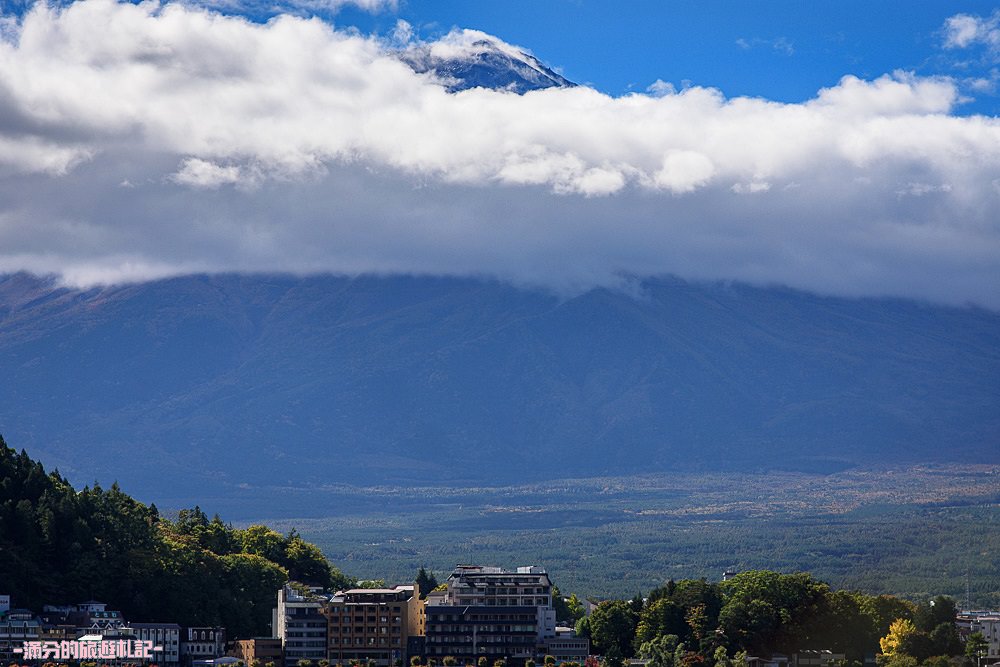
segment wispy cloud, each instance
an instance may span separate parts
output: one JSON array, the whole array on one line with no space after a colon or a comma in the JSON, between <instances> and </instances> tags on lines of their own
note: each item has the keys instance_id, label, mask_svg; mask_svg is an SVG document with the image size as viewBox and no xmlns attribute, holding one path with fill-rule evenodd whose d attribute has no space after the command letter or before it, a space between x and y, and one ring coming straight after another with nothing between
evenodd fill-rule
<instances>
[{"instance_id":1,"label":"wispy cloud","mask_svg":"<svg viewBox=\"0 0 1000 667\"><path fill-rule=\"evenodd\" d=\"M1000 204L1000 120L951 114L959 98L955 81L897 72L869 80L848 76L800 105L725 96L715 89L654 83L648 93L613 98L585 86L517 94L480 88L451 94L430 74L417 74L395 57L402 34L390 45L316 20L282 15L262 25L193 6L87 0L61 8L40 4L9 28L0 44L0 270L55 271L77 282L146 278L191 271L398 272L487 275L563 289L614 283L622 273L773 282L837 294L892 294L955 302L970 300L1000 308L1000 233L994 215Z\"/></svg>"},{"instance_id":2,"label":"wispy cloud","mask_svg":"<svg viewBox=\"0 0 1000 667\"><path fill-rule=\"evenodd\" d=\"M957 14L946 19L944 26L944 47L951 49L964 49L976 46L984 46L995 55L1000 55L1000 10L987 17L968 14Z\"/></svg>"},{"instance_id":3,"label":"wispy cloud","mask_svg":"<svg viewBox=\"0 0 1000 667\"><path fill-rule=\"evenodd\" d=\"M758 37L746 38L741 37L734 42L741 48L745 50L749 50L757 48L764 48L788 56L794 55L795 51L793 43L785 37L778 37L771 39L766 39Z\"/></svg>"}]
</instances>

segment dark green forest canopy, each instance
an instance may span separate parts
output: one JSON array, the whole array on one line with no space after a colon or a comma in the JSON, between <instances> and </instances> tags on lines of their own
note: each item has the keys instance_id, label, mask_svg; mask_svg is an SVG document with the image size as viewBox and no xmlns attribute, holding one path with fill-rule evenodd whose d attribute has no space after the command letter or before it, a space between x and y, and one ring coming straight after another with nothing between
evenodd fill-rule
<instances>
[{"instance_id":1,"label":"dark green forest canopy","mask_svg":"<svg viewBox=\"0 0 1000 667\"><path fill-rule=\"evenodd\" d=\"M719 584L700 580L671 581L650 593L646 598L604 601L589 616L578 621L577 631L590 637L595 652L605 655L639 656L661 667L676 667L693 664L726 664L722 657L745 653L752 655L791 654L806 650L828 650L845 655L846 664L861 664L869 657L882 653L880 639L890 632L890 624L901 618L913 623L897 654L884 656L885 667L893 667L891 660L904 656L908 660L927 662L936 657L951 658L964 650L955 626L956 606L952 599L942 596L916 604L896 597L830 589L828 585L804 573L785 574L760 570L741 573Z\"/></svg>"},{"instance_id":2,"label":"dark green forest canopy","mask_svg":"<svg viewBox=\"0 0 1000 667\"><path fill-rule=\"evenodd\" d=\"M277 589L290 579L334 589L353 583L329 563L317 547L304 541L293 529L285 536L260 524L237 530L216 516L210 519L199 507L181 511L175 522L160 516L155 505L147 506L121 491L115 483L109 490L96 485L77 491L56 471L48 472L22 450L19 454L0 438L0 579L18 606L37 610L44 604L62 604L97 598L122 611L127 620L177 622L183 625L222 625L236 638L266 634Z\"/></svg>"}]
</instances>

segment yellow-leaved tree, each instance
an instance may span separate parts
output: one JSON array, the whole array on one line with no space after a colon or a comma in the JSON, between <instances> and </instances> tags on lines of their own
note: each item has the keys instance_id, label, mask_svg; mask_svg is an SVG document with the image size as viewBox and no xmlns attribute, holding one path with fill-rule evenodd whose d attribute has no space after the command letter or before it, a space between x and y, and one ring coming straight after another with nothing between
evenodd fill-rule
<instances>
[{"instance_id":1,"label":"yellow-leaved tree","mask_svg":"<svg viewBox=\"0 0 1000 667\"><path fill-rule=\"evenodd\" d=\"M903 641L909 636L917 632L916 627L912 621L903 618L899 618L891 623L887 636L880 639L880 646L883 654L887 656L891 656L896 654Z\"/></svg>"}]
</instances>

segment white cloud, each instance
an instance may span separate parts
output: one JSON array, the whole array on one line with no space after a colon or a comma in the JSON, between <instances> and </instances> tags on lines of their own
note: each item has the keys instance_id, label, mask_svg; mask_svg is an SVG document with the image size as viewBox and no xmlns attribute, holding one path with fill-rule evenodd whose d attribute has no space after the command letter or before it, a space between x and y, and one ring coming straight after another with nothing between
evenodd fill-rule
<instances>
[{"instance_id":1,"label":"white cloud","mask_svg":"<svg viewBox=\"0 0 1000 667\"><path fill-rule=\"evenodd\" d=\"M673 83L666 82L658 78L654 83L647 87L647 92L656 97L661 97L668 95L676 94L677 92L676 88Z\"/></svg>"},{"instance_id":2,"label":"white cloud","mask_svg":"<svg viewBox=\"0 0 1000 667\"><path fill-rule=\"evenodd\" d=\"M984 17L967 14L957 14L946 19L944 26L944 47L954 49L964 49L974 45L984 45L995 52L1000 50L1000 11L996 11L989 17Z\"/></svg>"},{"instance_id":3,"label":"white cloud","mask_svg":"<svg viewBox=\"0 0 1000 667\"><path fill-rule=\"evenodd\" d=\"M766 48L787 56L792 56L795 52L794 45L790 40L785 37L778 37L771 39L767 39L756 37L748 39L740 37L735 41L736 45L745 50L749 50L760 47Z\"/></svg>"},{"instance_id":4,"label":"white cloud","mask_svg":"<svg viewBox=\"0 0 1000 667\"><path fill-rule=\"evenodd\" d=\"M891 294L1000 305L992 286L1000 282L1000 233L994 217L1000 200L993 182L1000 167L1000 123L996 118L955 116L956 82L898 72L869 81L848 75L803 104L784 104L756 98L726 98L716 89L655 85L645 93L613 98L585 86L513 94L476 88L450 95L431 75L417 75L392 55L405 30L391 44L334 29L320 20L281 15L262 25L191 6L88 0L60 8L37 5L0 41L0 267L62 272L75 281L152 277L193 270L470 273L565 288L614 283L622 272L772 282L842 294ZM459 56L479 32L454 33L431 48ZM921 184L950 187L916 197Z\"/></svg>"},{"instance_id":5,"label":"white cloud","mask_svg":"<svg viewBox=\"0 0 1000 667\"><path fill-rule=\"evenodd\" d=\"M193 187L214 189L224 185L233 185L247 182L239 167L231 165L225 166L197 158L190 158L185 160L178 171L170 176L170 179L179 184Z\"/></svg>"},{"instance_id":6,"label":"white cloud","mask_svg":"<svg viewBox=\"0 0 1000 667\"><path fill-rule=\"evenodd\" d=\"M664 157L662 168L654 174L655 184L659 187L677 194L690 192L706 184L711 178L715 171L715 167L711 160L703 154L696 151L684 150L669 151Z\"/></svg>"},{"instance_id":7,"label":"white cloud","mask_svg":"<svg viewBox=\"0 0 1000 667\"><path fill-rule=\"evenodd\" d=\"M320 12L335 13L346 7L351 6L372 13L394 12L398 10L398 0L185 0L185 4L196 7L204 7L221 11L236 12L254 12L266 15L271 15L281 13L315 13Z\"/></svg>"},{"instance_id":8,"label":"white cloud","mask_svg":"<svg viewBox=\"0 0 1000 667\"><path fill-rule=\"evenodd\" d=\"M731 188L732 191L737 194L756 194L766 192L771 189L771 183L764 181L752 181L744 183L736 183Z\"/></svg>"},{"instance_id":9,"label":"white cloud","mask_svg":"<svg viewBox=\"0 0 1000 667\"><path fill-rule=\"evenodd\" d=\"M952 189L950 185L946 183L942 184L936 184L917 182L911 182L904 185L897 190L897 195L903 196L906 195L920 197L930 194L937 193L949 193Z\"/></svg>"}]
</instances>

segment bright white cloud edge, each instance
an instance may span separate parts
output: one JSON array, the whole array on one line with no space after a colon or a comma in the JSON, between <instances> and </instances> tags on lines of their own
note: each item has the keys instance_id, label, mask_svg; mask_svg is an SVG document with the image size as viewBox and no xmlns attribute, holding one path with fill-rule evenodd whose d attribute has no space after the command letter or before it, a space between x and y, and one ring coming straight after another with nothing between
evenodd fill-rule
<instances>
[{"instance_id":1,"label":"bright white cloud edge","mask_svg":"<svg viewBox=\"0 0 1000 667\"><path fill-rule=\"evenodd\" d=\"M669 273L695 279L738 279L848 295L893 295L1000 307L994 284L1000 284L1000 125L996 118L953 116L959 97L954 81L897 72L868 81L848 76L803 104L784 104L756 98L727 98L714 89L694 87L679 91L659 80L648 94L613 98L586 87L515 94L479 89L450 94L429 75L417 75L391 55L392 44L336 30L322 22L283 15L263 25L189 6L88 0L59 9L36 6L19 24L5 23L0 62L0 270L55 272L78 284L157 277L193 271L398 272L491 276L566 290L617 282L621 276ZM461 48L464 32L442 39L441 50Z\"/></svg>"}]
</instances>

